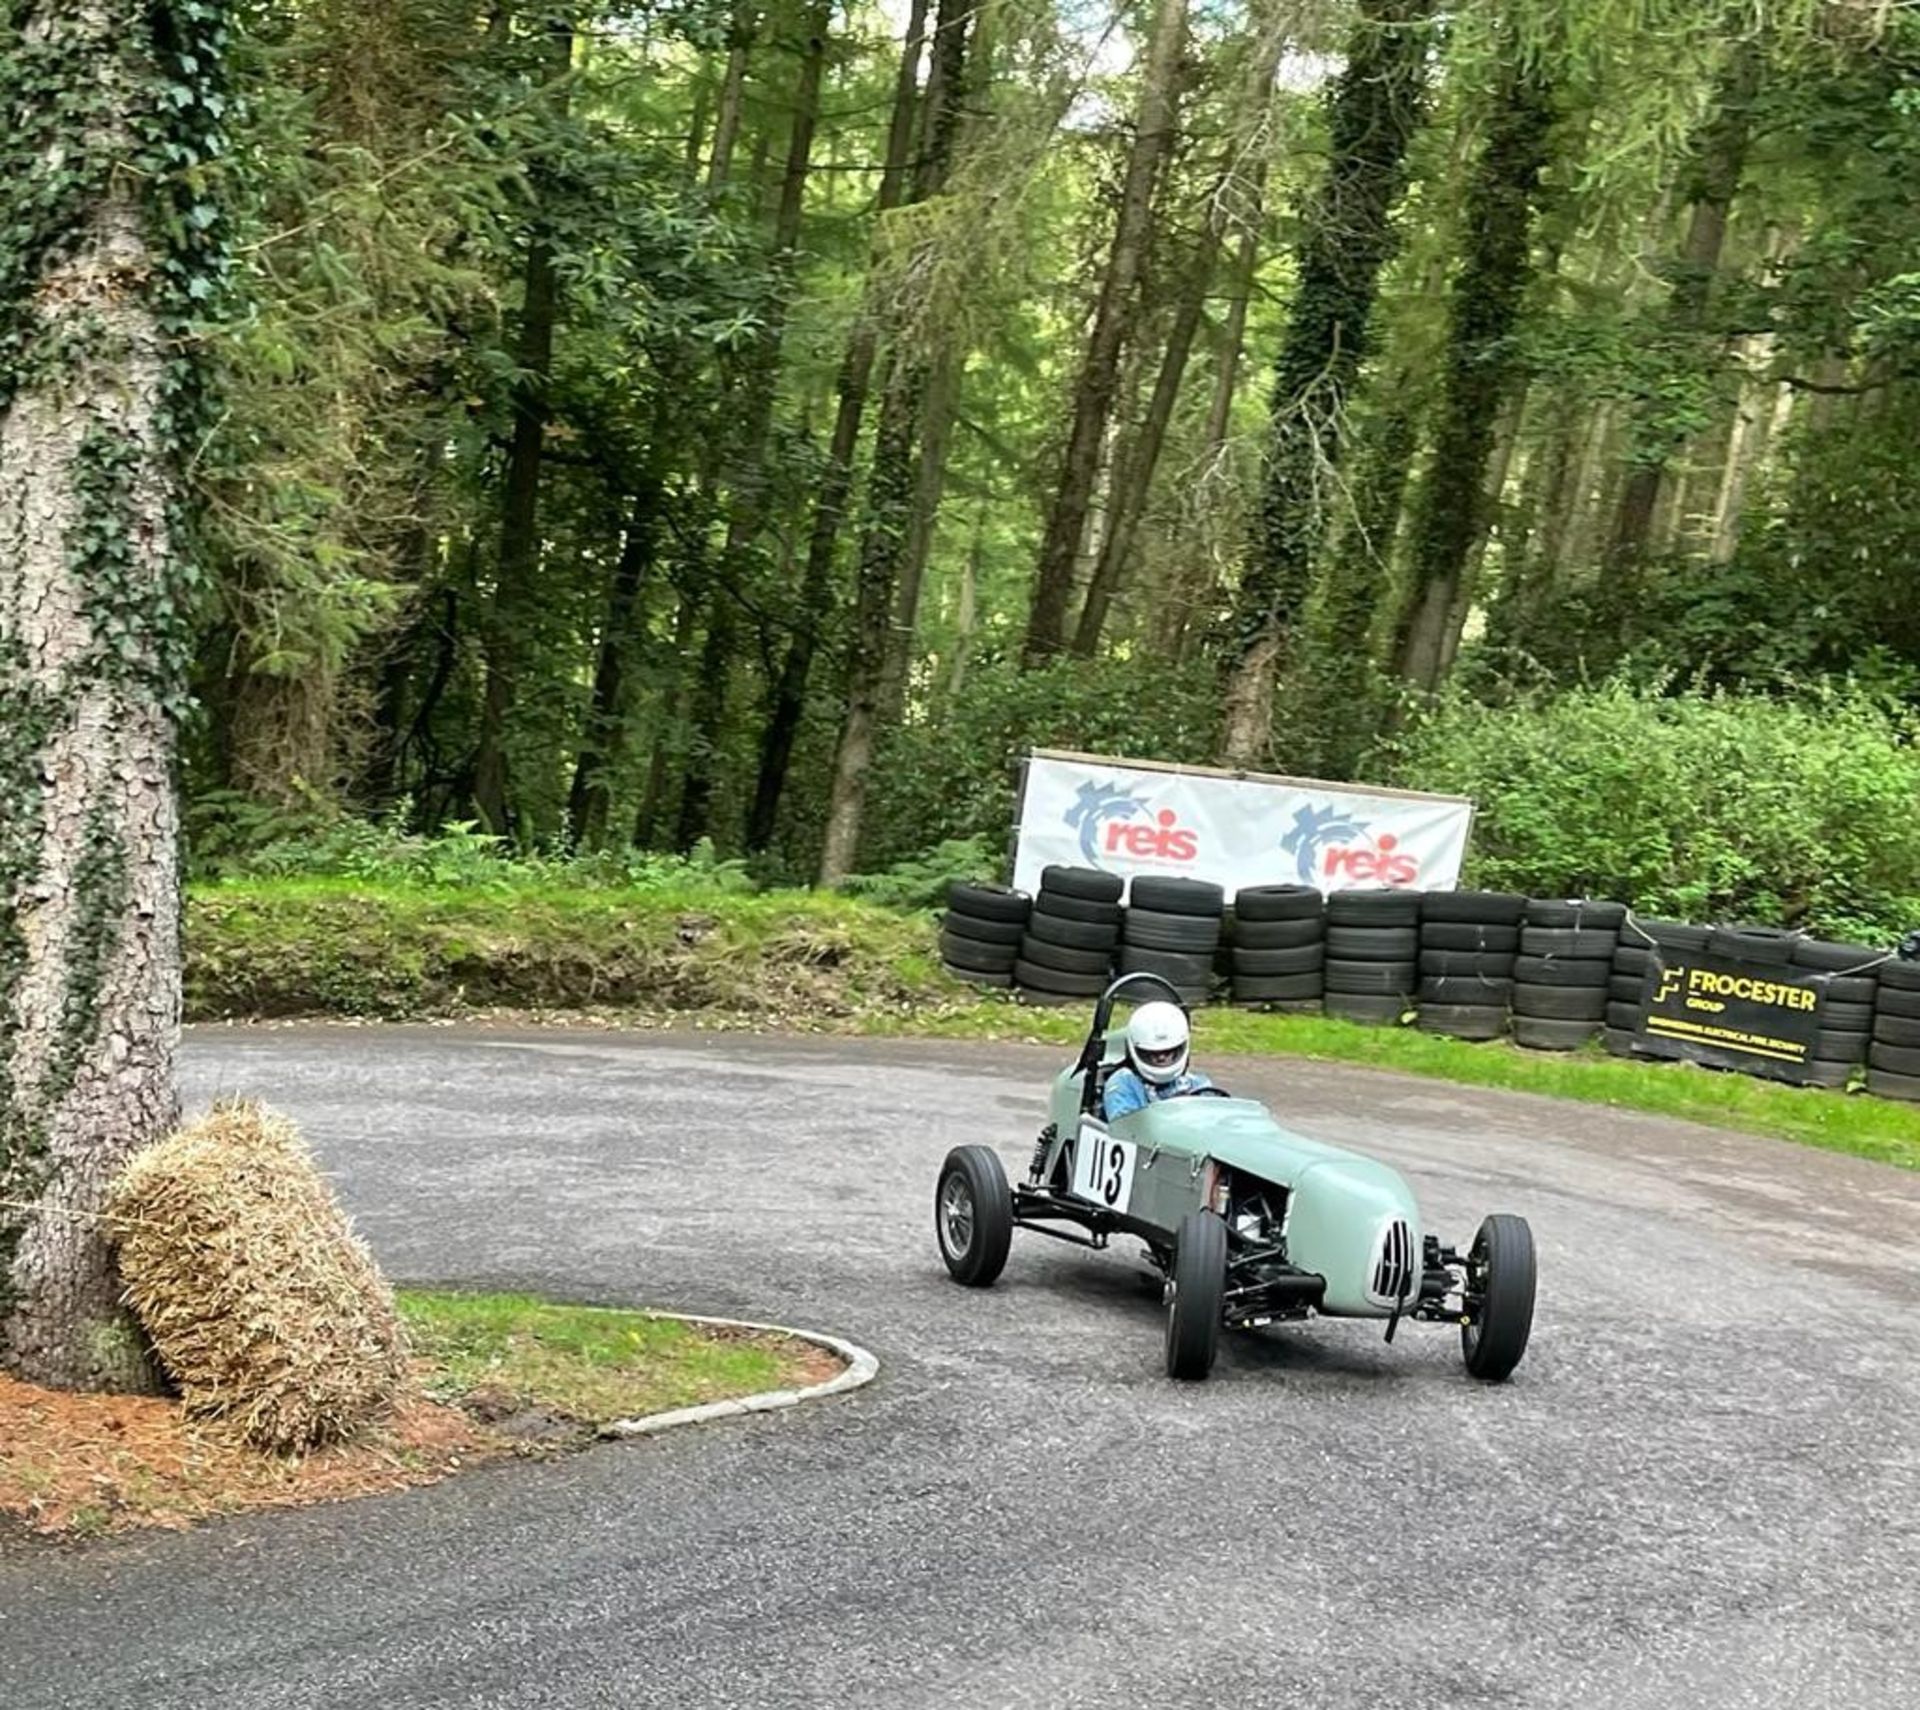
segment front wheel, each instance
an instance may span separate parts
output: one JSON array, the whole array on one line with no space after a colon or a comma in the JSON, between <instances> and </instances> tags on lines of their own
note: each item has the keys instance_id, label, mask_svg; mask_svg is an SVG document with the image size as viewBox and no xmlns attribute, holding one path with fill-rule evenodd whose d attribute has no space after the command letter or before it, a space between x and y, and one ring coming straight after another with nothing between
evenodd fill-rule
<instances>
[{"instance_id":1,"label":"front wheel","mask_svg":"<svg viewBox=\"0 0 1920 1710\"><path fill-rule=\"evenodd\" d=\"M1215 1213L1203 1210L1187 1214L1180 1226L1167 1292L1166 1369L1171 1378L1190 1381L1206 1379L1214 1362L1223 1309L1226 1276L1227 1242L1225 1223Z\"/></svg>"},{"instance_id":2,"label":"front wheel","mask_svg":"<svg viewBox=\"0 0 1920 1710\"><path fill-rule=\"evenodd\" d=\"M943 1260L954 1279L970 1287L989 1287L1003 1270L1010 1248L1013 1224L1011 1191L999 1156L982 1145L966 1145L949 1151L938 1178L935 1199L935 1231Z\"/></svg>"},{"instance_id":3,"label":"front wheel","mask_svg":"<svg viewBox=\"0 0 1920 1710\"><path fill-rule=\"evenodd\" d=\"M1529 1340L1536 1290L1535 1252L1530 1227L1524 1218L1510 1214L1492 1214L1482 1222L1468 1258L1466 1286L1470 1318L1462 1327L1462 1351L1466 1367L1471 1376L1490 1382L1504 1381L1518 1365Z\"/></svg>"}]
</instances>

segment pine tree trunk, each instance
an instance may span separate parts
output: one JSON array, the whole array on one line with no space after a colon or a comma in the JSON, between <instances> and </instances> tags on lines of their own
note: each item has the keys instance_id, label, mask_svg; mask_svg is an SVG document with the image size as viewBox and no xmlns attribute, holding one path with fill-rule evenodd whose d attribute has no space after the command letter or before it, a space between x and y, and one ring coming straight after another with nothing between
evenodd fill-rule
<instances>
[{"instance_id":1,"label":"pine tree trunk","mask_svg":"<svg viewBox=\"0 0 1920 1710\"><path fill-rule=\"evenodd\" d=\"M923 419L930 372L924 352L896 348L890 358L875 435L850 630L845 712L834 758L819 875L821 886L834 884L851 872L857 852L887 653L887 633L920 476L915 443L916 426ZM945 186L966 95L971 32L978 15L979 0L940 0L934 32L921 155L913 186L915 202L933 199Z\"/></svg>"},{"instance_id":2,"label":"pine tree trunk","mask_svg":"<svg viewBox=\"0 0 1920 1710\"><path fill-rule=\"evenodd\" d=\"M506 735L517 699L524 649L540 607L538 509L559 292L551 242L538 228L527 249L515 362L523 378L515 390L512 436L504 491L496 584L492 609L482 637L486 665L473 774L474 807L487 830L505 836L511 829ZM571 66L575 39L571 21L550 23L545 64L549 78L564 80ZM570 96L564 81L554 99L558 113L566 113Z\"/></svg>"},{"instance_id":3,"label":"pine tree trunk","mask_svg":"<svg viewBox=\"0 0 1920 1710\"><path fill-rule=\"evenodd\" d=\"M1485 143L1470 183L1463 218L1465 253L1451 293L1445 377L1433 454L1418 500L1411 539L1409 586L1396 636L1394 667L1399 675L1423 688L1437 684L1452 612L1483 520L1487 465L1515 369L1508 345L1532 271L1531 243L1537 186L1546 162L1553 112L1545 91L1524 70L1512 69L1493 98Z\"/></svg>"},{"instance_id":4,"label":"pine tree trunk","mask_svg":"<svg viewBox=\"0 0 1920 1710\"><path fill-rule=\"evenodd\" d=\"M1305 605L1326 523L1329 477L1341 454L1346 406L1364 354L1380 273L1393 248L1392 211L1404 181L1406 153L1424 107L1428 23L1435 0L1365 0L1345 69L1330 95L1331 156L1326 178L1298 246L1295 294L1276 372L1258 515L1236 605L1233 636L1223 662L1223 753L1230 766L1262 762L1270 737L1274 688Z\"/></svg>"},{"instance_id":5,"label":"pine tree trunk","mask_svg":"<svg viewBox=\"0 0 1920 1710\"><path fill-rule=\"evenodd\" d=\"M852 485L854 463L878 345L876 305L866 302L850 333L837 379L835 422L811 524L800 599L801 620L790 640L769 703L762 734L755 788L746 829L746 847L754 852L768 847L774 835L791 759L804 714L819 637L830 614L837 543ZM912 0L895 81L892 115L875 211L882 216L898 205L904 192L915 127L919 69L924 53L928 0Z\"/></svg>"},{"instance_id":6,"label":"pine tree trunk","mask_svg":"<svg viewBox=\"0 0 1920 1710\"><path fill-rule=\"evenodd\" d=\"M1066 620L1104 441L1119 381L1121 356L1138 312L1136 288L1150 239L1154 187L1174 134L1176 82L1187 31L1187 0L1155 0L1144 75L1116 224L1086 352L1076 386L1070 430L1040 552L1022 662L1030 666L1064 649Z\"/></svg>"},{"instance_id":7,"label":"pine tree trunk","mask_svg":"<svg viewBox=\"0 0 1920 1710\"><path fill-rule=\"evenodd\" d=\"M1665 333L1678 344L1700 339L1713 286L1720 263L1730 213L1744 171L1754 102L1761 81L1762 53L1759 43L1747 38L1733 47L1719 80L1713 109L1699 137L1684 194L1690 205L1688 228L1674 267L1672 289L1665 308ZM1643 445L1627 473L1613 525L1608 564L1618 573L1635 573L1645 556L1677 442L1667 433L1650 445ZM1644 417L1639 426L1643 435L1652 430Z\"/></svg>"},{"instance_id":8,"label":"pine tree trunk","mask_svg":"<svg viewBox=\"0 0 1920 1710\"><path fill-rule=\"evenodd\" d=\"M57 1387L151 1388L152 1374L140 1337L121 1306L110 1246L97 1218L110 1184L132 1152L166 1133L176 1116L174 1061L180 1011L179 890L175 780L176 718L187 685L189 582L171 533L179 486L178 411L192 404L181 383L179 346L163 325L166 258L155 236L166 183L127 168L139 124L168 133L181 121L161 100L168 83L215 90L220 40L201 19L133 0L43 0L14 8L0 74L0 113L17 168L0 187L0 579L0 1364L28 1380Z\"/></svg>"},{"instance_id":9,"label":"pine tree trunk","mask_svg":"<svg viewBox=\"0 0 1920 1710\"><path fill-rule=\"evenodd\" d=\"M918 628L922 590L945 485L946 453L959 400L961 369L958 353L945 347L933 359L921 410L916 486L902 549L898 591L888 637L879 698L880 715L885 723L894 724L902 717Z\"/></svg>"}]
</instances>

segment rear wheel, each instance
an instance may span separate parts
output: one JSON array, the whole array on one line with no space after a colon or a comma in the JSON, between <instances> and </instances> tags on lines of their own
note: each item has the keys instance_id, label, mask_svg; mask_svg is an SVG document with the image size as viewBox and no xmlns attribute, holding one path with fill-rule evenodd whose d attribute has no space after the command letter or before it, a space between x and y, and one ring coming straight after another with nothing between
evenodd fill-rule
<instances>
[{"instance_id":1,"label":"rear wheel","mask_svg":"<svg viewBox=\"0 0 1920 1710\"><path fill-rule=\"evenodd\" d=\"M1177 1380L1198 1380L1206 1378L1214 1362L1224 1302L1227 1248L1225 1223L1210 1210L1190 1212L1180 1225L1168 1286L1165 1353L1167 1374Z\"/></svg>"},{"instance_id":2,"label":"rear wheel","mask_svg":"<svg viewBox=\"0 0 1920 1710\"><path fill-rule=\"evenodd\" d=\"M969 1287L987 1287L1000 1275L1009 1252L1013 1225L1011 1194L1003 1165L996 1153L981 1145L967 1145L950 1150L939 1175L935 1199L935 1231L943 1260L954 1279Z\"/></svg>"},{"instance_id":3,"label":"rear wheel","mask_svg":"<svg viewBox=\"0 0 1920 1710\"><path fill-rule=\"evenodd\" d=\"M1510 1214L1492 1214L1481 1223L1468 1259L1466 1289L1472 1317L1462 1328L1462 1352L1468 1373L1491 1383L1505 1380L1519 1363L1529 1340L1536 1288L1535 1252L1530 1227L1524 1218Z\"/></svg>"}]
</instances>

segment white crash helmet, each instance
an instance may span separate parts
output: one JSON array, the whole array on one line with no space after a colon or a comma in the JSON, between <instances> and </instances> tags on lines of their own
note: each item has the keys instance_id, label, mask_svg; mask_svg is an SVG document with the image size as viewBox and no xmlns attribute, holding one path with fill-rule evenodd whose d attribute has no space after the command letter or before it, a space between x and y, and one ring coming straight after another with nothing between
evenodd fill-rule
<instances>
[{"instance_id":1,"label":"white crash helmet","mask_svg":"<svg viewBox=\"0 0 1920 1710\"><path fill-rule=\"evenodd\" d=\"M1187 1017L1177 1005L1163 1001L1145 1003L1134 1011L1127 1026L1126 1047L1128 1060L1144 1080L1157 1084L1169 1084L1186 1072L1190 1054L1190 1031Z\"/></svg>"}]
</instances>

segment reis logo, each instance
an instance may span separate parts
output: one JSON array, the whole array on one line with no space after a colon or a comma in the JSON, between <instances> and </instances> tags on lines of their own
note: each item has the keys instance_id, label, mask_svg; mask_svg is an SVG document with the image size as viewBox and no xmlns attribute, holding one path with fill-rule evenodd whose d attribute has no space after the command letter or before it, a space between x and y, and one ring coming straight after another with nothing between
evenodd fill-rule
<instances>
[{"instance_id":1,"label":"reis logo","mask_svg":"<svg viewBox=\"0 0 1920 1710\"><path fill-rule=\"evenodd\" d=\"M1282 839L1281 848L1295 857L1297 875L1301 883L1317 885L1324 879L1345 879L1392 886L1412 885L1419 876L1419 859L1398 849L1398 838L1391 833L1370 836L1368 824L1353 818L1334 805L1300 808L1289 833Z\"/></svg>"},{"instance_id":2,"label":"reis logo","mask_svg":"<svg viewBox=\"0 0 1920 1710\"><path fill-rule=\"evenodd\" d=\"M1077 832L1080 854L1092 866L1105 866L1105 857L1115 856L1188 862L1198 857L1197 834L1179 826L1177 815L1170 809L1153 810L1146 799L1110 781L1103 783L1089 781L1080 785L1073 805L1063 815L1064 824Z\"/></svg>"}]
</instances>

